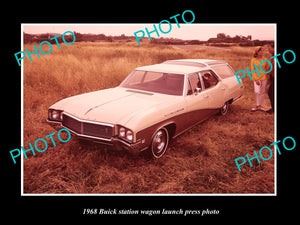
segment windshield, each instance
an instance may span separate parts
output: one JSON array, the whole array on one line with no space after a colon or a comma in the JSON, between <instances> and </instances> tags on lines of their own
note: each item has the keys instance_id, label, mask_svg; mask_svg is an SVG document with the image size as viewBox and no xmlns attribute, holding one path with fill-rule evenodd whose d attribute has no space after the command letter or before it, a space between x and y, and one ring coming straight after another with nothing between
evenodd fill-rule
<instances>
[{"instance_id":1,"label":"windshield","mask_svg":"<svg viewBox=\"0 0 300 225\"><path fill-rule=\"evenodd\" d=\"M141 90L160 93L164 94L175 95L182 95L184 82L184 75L180 74L176 74L159 72L144 71L138 70L134 70L120 86L122 87Z\"/></svg>"}]
</instances>

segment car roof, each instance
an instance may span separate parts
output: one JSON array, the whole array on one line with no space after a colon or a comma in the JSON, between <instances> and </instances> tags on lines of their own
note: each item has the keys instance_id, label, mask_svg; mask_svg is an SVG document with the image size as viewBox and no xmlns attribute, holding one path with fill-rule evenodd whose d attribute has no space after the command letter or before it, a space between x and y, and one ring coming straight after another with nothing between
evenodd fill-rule
<instances>
[{"instance_id":1,"label":"car roof","mask_svg":"<svg viewBox=\"0 0 300 225\"><path fill-rule=\"evenodd\" d=\"M199 71L199 69L198 67L190 66L179 65L169 64L156 64L152 65L146 66L136 68L136 70L140 70L158 72L162 72L180 74L184 74L191 73Z\"/></svg>"},{"instance_id":2,"label":"car roof","mask_svg":"<svg viewBox=\"0 0 300 225\"><path fill-rule=\"evenodd\" d=\"M157 72L164 72L182 74L186 74L196 72L210 68L210 67L215 65L226 64L226 62L221 60L203 59L178 59L174 60L168 60L163 62L159 64L150 65L136 68L136 70L141 70Z\"/></svg>"},{"instance_id":3,"label":"car roof","mask_svg":"<svg viewBox=\"0 0 300 225\"><path fill-rule=\"evenodd\" d=\"M187 65L202 67L206 67L219 64L226 64L226 62L221 60L203 59L178 59L174 60L168 60L162 63L177 63L179 65L181 62L184 66L185 62L186 64Z\"/></svg>"}]
</instances>

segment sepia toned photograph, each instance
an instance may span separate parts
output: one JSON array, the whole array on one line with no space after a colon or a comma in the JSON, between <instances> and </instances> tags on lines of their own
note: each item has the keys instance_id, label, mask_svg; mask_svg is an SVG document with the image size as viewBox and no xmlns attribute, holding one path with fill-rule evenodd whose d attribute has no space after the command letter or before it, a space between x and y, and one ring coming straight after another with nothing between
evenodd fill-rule
<instances>
[{"instance_id":1,"label":"sepia toned photograph","mask_svg":"<svg viewBox=\"0 0 300 225\"><path fill-rule=\"evenodd\" d=\"M12 157L21 157L22 195L183 195L276 195L276 190L276 118L276 73L278 68L276 60L281 60L281 66L293 63L293 50L282 51L283 59L276 58L276 24L215 24L183 23L179 26L172 22L161 26L150 24L22 24L21 33L22 50L15 54L16 66L21 66L22 80L22 149L25 154L10 153Z\"/></svg>"}]
</instances>

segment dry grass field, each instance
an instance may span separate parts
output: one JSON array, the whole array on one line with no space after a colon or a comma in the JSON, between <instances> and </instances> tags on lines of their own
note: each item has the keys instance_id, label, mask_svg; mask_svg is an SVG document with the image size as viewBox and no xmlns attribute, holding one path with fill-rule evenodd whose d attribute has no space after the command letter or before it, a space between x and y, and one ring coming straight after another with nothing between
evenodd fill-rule
<instances>
[{"instance_id":1,"label":"dry grass field","mask_svg":"<svg viewBox=\"0 0 300 225\"><path fill-rule=\"evenodd\" d=\"M144 152L139 155L135 155L109 148L105 150L103 146L92 144L82 144L74 137L67 143L62 143L55 137L57 147L53 147L50 138L48 150L42 153L37 152L36 157L28 152L28 159L24 159L24 193L204 193L274 193L274 159L256 164L251 168L249 164L242 166L242 172L238 171L234 159L259 149L274 142L274 115L262 112L251 113L250 109L255 105L252 82L247 78L243 79L245 87L244 97L232 105L227 115L222 117L217 115L196 126L172 141L165 155L159 159L154 159ZM46 122L48 107L60 99L83 93L117 86L135 67L159 63L167 59L198 58L218 59L227 61L236 71L249 66L253 51L253 47L245 47L207 48L203 46L187 47L143 43L139 46L135 43L76 42L68 46L62 43L60 51L55 45L51 54L40 56L32 55L33 61L24 60L24 148L29 149L28 144L55 131ZM33 51L33 45L27 45L23 47ZM266 95L266 102L268 107L269 101Z\"/></svg>"}]
</instances>

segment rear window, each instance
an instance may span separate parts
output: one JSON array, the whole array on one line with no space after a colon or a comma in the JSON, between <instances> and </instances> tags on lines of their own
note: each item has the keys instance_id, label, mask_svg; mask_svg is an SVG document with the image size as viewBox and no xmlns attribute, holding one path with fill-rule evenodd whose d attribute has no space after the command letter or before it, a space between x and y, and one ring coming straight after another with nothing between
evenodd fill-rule
<instances>
[{"instance_id":1,"label":"rear window","mask_svg":"<svg viewBox=\"0 0 300 225\"><path fill-rule=\"evenodd\" d=\"M233 70L227 65L220 65L216 66L213 66L214 71L223 79L230 77L235 76Z\"/></svg>"}]
</instances>

